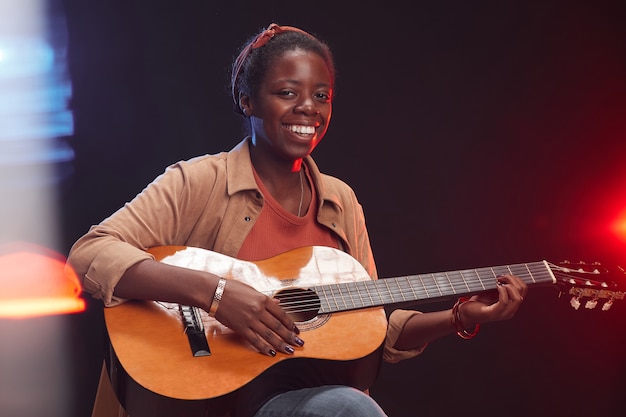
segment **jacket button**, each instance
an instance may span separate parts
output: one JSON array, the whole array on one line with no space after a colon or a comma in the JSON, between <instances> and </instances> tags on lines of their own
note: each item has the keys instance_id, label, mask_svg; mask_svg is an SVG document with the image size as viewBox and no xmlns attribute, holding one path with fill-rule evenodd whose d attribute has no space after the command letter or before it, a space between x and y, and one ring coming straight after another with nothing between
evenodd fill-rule
<instances>
[{"instance_id":1,"label":"jacket button","mask_svg":"<svg viewBox=\"0 0 626 417\"><path fill-rule=\"evenodd\" d=\"M250 222L251 220L252 219L248 216L244 217L244 219L246 222Z\"/></svg>"},{"instance_id":2,"label":"jacket button","mask_svg":"<svg viewBox=\"0 0 626 417\"><path fill-rule=\"evenodd\" d=\"M336 224L333 222L332 224L333 228L336 228Z\"/></svg>"}]
</instances>

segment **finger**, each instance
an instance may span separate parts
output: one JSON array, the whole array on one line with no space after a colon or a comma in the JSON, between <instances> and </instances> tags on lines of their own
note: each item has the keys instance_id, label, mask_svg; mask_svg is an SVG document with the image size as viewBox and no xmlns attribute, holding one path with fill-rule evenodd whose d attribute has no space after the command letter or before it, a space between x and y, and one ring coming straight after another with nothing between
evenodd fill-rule
<instances>
[{"instance_id":1,"label":"finger","mask_svg":"<svg viewBox=\"0 0 626 417\"><path fill-rule=\"evenodd\" d=\"M522 301L527 291L527 287L525 283L518 277L513 275L507 274L498 277L498 288L502 287L506 289L510 299L517 301Z\"/></svg>"},{"instance_id":2,"label":"finger","mask_svg":"<svg viewBox=\"0 0 626 417\"><path fill-rule=\"evenodd\" d=\"M498 303L505 305L510 301L509 286L506 276L503 275L499 276L498 275L496 288L498 292Z\"/></svg>"},{"instance_id":3,"label":"finger","mask_svg":"<svg viewBox=\"0 0 626 417\"><path fill-rule=\"evenodd\" d=\"M272 297L272 304L268 308L272 315L274 315L288 331L290 331L296 334L300 334L300 331L296 324L280 305L280 300Z\"/></svg>"},{"instance_id":4,"label":"finger","mask_svg":"<svg viewBox=\"0 0 626 417\"><path fill-rule=\"evenodd\" d=\"M242 332L242 336L255 348L261 353L271 357L276 356L277 353L273 346L266 341L260 334L252 329L246 330L248 331Z\"/></svg>"},{"instance_id":5,"label":"finger","mask_svg":"<svg viewBox=\"0 0 626 417\"><path fill-rule=\"evenodd\" d=\"M251 343L261 352L271 356L275 356L277 352L288 354L293 354L295 351L295 347L288 343L281 337L276 334L272 328L267 326L265 322L262 320L256 323L252 328Z\"/></svg>"},{"instance_id":6,"label":"finger","mask_svg":"<svg viewBox=\"0 0 626 417\"><path fill-rule=\"evenodd\" d=\"M294 352L294 346L303 346L304 342L293 329L297 329L293 323L290 327L286 327L278 318L269 313L263 317L261 321L265 326L264 332L262 335L265 339L280 351L290 354Z\"/></svg>"}]
</instances>

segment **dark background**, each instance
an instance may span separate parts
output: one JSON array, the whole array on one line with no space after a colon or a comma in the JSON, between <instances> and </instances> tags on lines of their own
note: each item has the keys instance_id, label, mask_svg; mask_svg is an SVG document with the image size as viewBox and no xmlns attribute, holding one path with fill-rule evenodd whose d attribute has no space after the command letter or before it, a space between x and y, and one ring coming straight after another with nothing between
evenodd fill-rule
<instances>
[{"instance_id":1,"label":"dark background","mask_svg":"<svg viewBox=\"0 0 626 417\"><path fill-rule=\"evenodd\" d=\"M389 1L380 3L321 1L307 3L288 1L240 2L188 1L66 0L75 133L69 140L76 152L72 174L65 182L61 195L65 252L76 239L139 192L171 162L229 149L241 140L241 120L232 112L227 80L234 53L247 38L272 22L301 27L329 42L336 56L338 76L333 118L328 134L314 155L321 169L350 183L364 207L380 276L385 277L546 259L600 261L608 265L623 263L626 244L610 228L626 205L626 126L624 119L626 85L626 15L623 1ZM568 299L551 288L532 290L518 315L509 322L484 325L479 336L468 342L452 336L433 343L419 359L383 366L380 380L371 392L392 417L468 415L499 416L623 416L626 362L623 358L625 307L619 303L609 312L570 309ZM90 415L102 353L101 307L92 301L86 313L75 317L77 416ZM422 309L449 308L449 304L418 306Z\"/></svg>"}]
</instances>

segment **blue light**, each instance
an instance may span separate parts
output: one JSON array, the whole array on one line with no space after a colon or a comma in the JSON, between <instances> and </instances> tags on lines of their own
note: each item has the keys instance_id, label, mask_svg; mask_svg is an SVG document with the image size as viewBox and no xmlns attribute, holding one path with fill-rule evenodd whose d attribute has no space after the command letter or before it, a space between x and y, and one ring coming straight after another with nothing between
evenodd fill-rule
<instances>
[{"instance_id":1,"label":"blue light","mask_svg":"<svg viewBox=\"0 0 626 417\"><path fill-rule=\"evenodd\" d=\"M55 55L55 53L52 47L40 39L27 38L9 37L10 38L0 40L0 80L18 77L33 76L46 74L52 71Z\"/></svg>"},{"instance_id":2,"label":"blue light","mask_svg":"<svg viewBox=\"0 0 626 417\"><path fill-rule=\"evenodd\" d=\"M27 32L19 30L14 33L2 32L0 42L0 165L13 166L17 164L63 163L73 160L73 150L58 138L67 137L73 134L73 116L69 108L72 91L67 69L66 54L66 33L65 20L57 16L51 16L50 21L40 29Z\"/></svg>"},{"instance_id":3,"label":"blue light","mask_svg":"<svg viewBox=\"0 0 626 417\"><path fill-rule=\"evenodd\" d=\"M67 139L74 134L74 118L69 106L72 93L67 60L67 28L61 0L36 0L10 1L0 0L0 202L0 242L27 241L56 249L59 236L57 189L71 175L74 152Z\"/></svg>"}]
</instances>

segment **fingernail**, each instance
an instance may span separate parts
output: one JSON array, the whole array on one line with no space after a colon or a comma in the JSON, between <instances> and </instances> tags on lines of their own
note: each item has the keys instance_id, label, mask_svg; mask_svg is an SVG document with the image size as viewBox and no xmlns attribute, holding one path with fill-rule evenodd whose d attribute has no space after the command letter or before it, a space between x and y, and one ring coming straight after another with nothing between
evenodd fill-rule
<instances>
[{"instance_id":1,"label":"fingernail","mask_svg":"<svg viewBox=\"0 0 626 417\"><path fill-rule=\"evenodd\" d=\"M273 357L276 356L276 351L272 349L271 349L268 351L268 355Z\"/></svg>"},{"instance_id":2,"label":"fingernail","mask_svg":"<svg viewBox=\"0 0 626 417\"><path fill-rule=\"evenodd\" d=\"M295 325L294 324L293 330L296 334L300 334L300 332L299 328Z\"/></svg>"},{"instance_id":3,"label":"fingernail","mask_svg":"<svg viewBox=\"0 0 626 417\"><path fill-rule=\"evenodd\" d=\"M290 346L286 346L285 348L285 352L289 354L293 354L295 352L294 348Z\"/></svg>"},{"instance_id":4,"label":"fingernail","mask_svg":"<svg viewBox=\"0 0 626 417\"><path fill-rule=\"evenodd\" d=\"M295 337L295 344L299 346L303 346L304 345L304 341L298 337Z\"/></svg>"}]
</instances>

